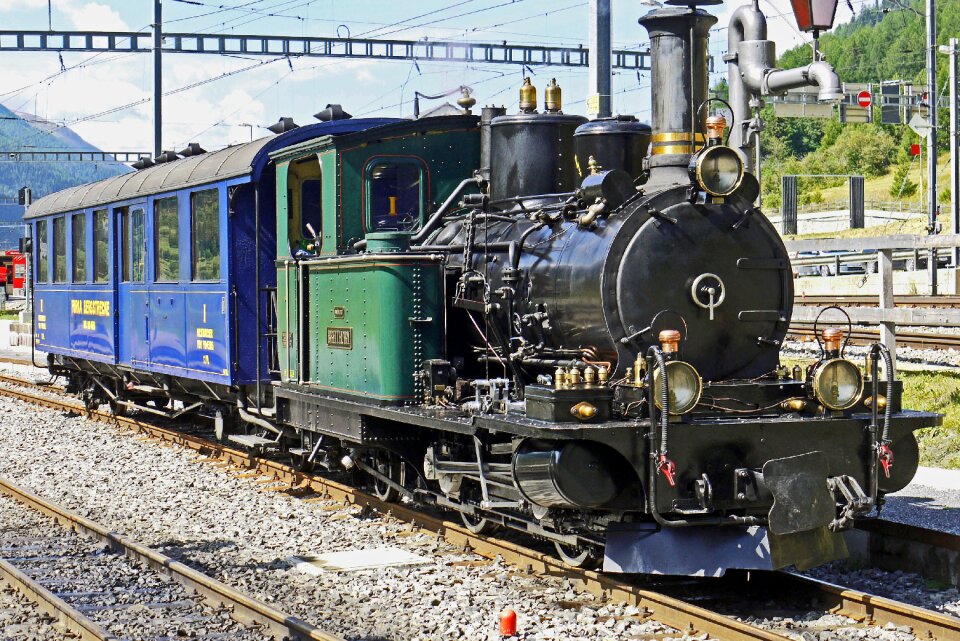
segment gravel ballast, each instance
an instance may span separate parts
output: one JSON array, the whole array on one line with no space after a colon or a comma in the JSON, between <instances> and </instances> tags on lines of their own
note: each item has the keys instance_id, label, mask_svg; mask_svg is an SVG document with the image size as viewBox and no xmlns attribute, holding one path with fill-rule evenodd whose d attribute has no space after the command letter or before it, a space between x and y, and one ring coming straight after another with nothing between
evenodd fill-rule
<instances>
[{"instance_id":1,"label":"gravel ballast","mask_svg":"<svg viewBox=\"0 0 960 641\"><path fill-rule=\"evenodd\" d=\"M0 496L0 553L19 570L42 585L110 633L122 639L185 638L216 634L238 641L267 641L266 637L235 622L225 610L213 610L203 605L180 585L154 571L110 550L107 546L82 537L40 514L5 496ZM29 638L33 631L21 624L20 630ZM39 621L38 631L46 629Z\"/></svg>"},{"instance_id":2,"label":"gravel ballast","mask_svg":"<svg viewBox=\"0 0 960 641\"><path fill-rule=\"evenodd\" d=\"M670 629L655 621L643 621L638 609L616 604L605 604L559 580L530 576L498 561L492 561L455 549L431 534L413 531L398 520L363 515L359 508L346 508L328 501L307 502L289 496L251 478L236 478L194 453L139 440L96 423L0 398L0 448L3 452L1 475L53 501L157 549L257 598L348 638L382 639L498 639L498 613L507 606L517 611L522 639L629 639L671 634ZM429 558L427 565L311 575L293 568L291 557L364 548L398 547Z\"/></svg>"},{"instance_id":3,"label":"gravel ballast","mask_svg":"<svg viewBox=\"0 0 960 641\"><path fill-rule=\"evenodd\" d=\"M464 553L428 534L411 531L405 524L326 501L307 502L274 491L258 480L231 475L192 452L140 440L107 427L0 398L0 446L4 453L0 475L158 549L258 598L348 638L381 639L497 639L497 613L508 606L519 613L521 639L631 639L670 636L671 630L654 621L643 621L635 608L602 603L557 579L534 578L504 564ZM399 547L430 559L426 565L339 573L305 574L291 566L291 557L337 551L386 547ZM772 627L801 641L865 638L863 627L834 616L811 613L801 620L747 619L751 623ZM958 596L948 590L927 590L920 579L921 588L890 597L949 613L956 611ZM820 578L870 592L870 581L882 582L884 573L863 577L838 565L823 570L834 574ZM907 641L913 637L902 629L869 628L867 637L888 641Z\"/></svg>"}]
</instances>

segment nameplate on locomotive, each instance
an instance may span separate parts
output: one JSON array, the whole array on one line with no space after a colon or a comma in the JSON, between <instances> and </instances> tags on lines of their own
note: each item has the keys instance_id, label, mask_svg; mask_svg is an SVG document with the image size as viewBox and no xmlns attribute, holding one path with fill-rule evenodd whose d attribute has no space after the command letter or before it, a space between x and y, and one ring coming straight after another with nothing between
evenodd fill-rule
<instances>
[{"instance_id":1,"label":"nameplate on locomotive","mask_svg":"<svg viewBox=\"0 0 960 641\"><path fill-rule=\"evenodd\" d=\"M352 349L352 328L347 328L327 327L327 346L336 349Z\"/></svg>"}]
</instances>

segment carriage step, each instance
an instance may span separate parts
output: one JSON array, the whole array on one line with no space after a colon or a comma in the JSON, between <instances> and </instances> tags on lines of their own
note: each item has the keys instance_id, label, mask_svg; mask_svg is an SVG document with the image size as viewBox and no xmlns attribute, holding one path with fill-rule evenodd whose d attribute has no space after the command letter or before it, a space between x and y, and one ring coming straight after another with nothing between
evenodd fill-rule
<instances>
[{"instance_id":1,"label":"carriage step","mask_svg":"<svg viewBox=\"0 0 960 641\"><path fill-rule=\"evenodd\" d=\"M292 448L288 450L288 453L294 456L308 456L312 451L308 449L296 448Z\"/></svg>"},{"instance_id":2,"label":"carriage step","mask_svg":"<svg viewBox=\"0 0 960 641\"><path fill-rule=\"evenodd\" d=\"M257 449L276 449L279 445L273 440L253 435L229 435L228 440L246 447Z\"/></svg>"}]
</instances>

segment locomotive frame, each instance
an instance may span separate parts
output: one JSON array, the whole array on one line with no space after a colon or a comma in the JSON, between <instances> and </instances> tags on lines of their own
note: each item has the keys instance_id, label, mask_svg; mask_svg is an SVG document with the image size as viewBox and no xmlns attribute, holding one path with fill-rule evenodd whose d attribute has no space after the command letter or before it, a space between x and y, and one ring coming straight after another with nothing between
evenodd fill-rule
<instances>
[{"instance_id":1,"label":"locomotive frame","mask_svg":"<svg viewBox=\"0 0 960 641\"><path fill-rule=\"evenodd\" d=\"M209 154L201 153L39 199L25 215L34 232L35 304L36 346L49 353L48 367L93 406L107 401L118 412L131 407L172 417L194 411L214 416L218 436L257 450L284 448L304 467L361 471L384 500L412 499L456 510L476 533L506 525L552 541L568 564L603 562L606 571L720 575L729 568L763 569L820 563L845 554L841 532L911 480L919 459L913 430L939 424L939 415L904 410L887 352L876 345L863 372L844 357L844 332L830 327L819 360L790 371L778 359L794 298L789 260L778 234L754 204L760 188L741 149L723 145L725 118L707 115L706 34L716 18L693 5L657 9L640 20L650 33L655 87L652 128L625 117L592 122L562 113L559 86L552 82L541 114L532 82L521 87L519 114L486 107L481 115L402 120L351 119L333 108L332 120ZM819 62L801 74L776 70L745 55L739 66L787 83L816 84L829 96L836 74ZM219 277L196 281L197 238L209 238L215 219ZM762 36L756 6L737 12L738 33Z\"/></svg>"}]
</instances>

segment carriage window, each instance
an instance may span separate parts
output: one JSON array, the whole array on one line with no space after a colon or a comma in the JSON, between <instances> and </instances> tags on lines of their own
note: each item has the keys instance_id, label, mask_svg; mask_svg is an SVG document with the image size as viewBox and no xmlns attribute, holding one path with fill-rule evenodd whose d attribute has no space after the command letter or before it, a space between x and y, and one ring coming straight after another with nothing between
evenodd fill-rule
<instances>
[{"instance_id":1,"label":"carriage window","mask_svg":"<svg viewBox=\"0 0 960 641\"><path fill-rule=\"evenodd\" d=\"M46 283L48 278L49 259L48 244L48 228L47 221L43 220L37 222L36 227L37 267L36 282L41 283Z\"/></svg>"},{"instance_id":2,"label":"carriage window","mask_svg":"<svg viewBox=\"0 0 960 641\"><path fill-rule=\"evenodd\" d=\"M107 210L95 210L93 214L94 234L93 244L94 260L94 282L101 283L108 281L109 273L109 243L108 239L109 231L109 223Z\"/></svg>"},{"instance_id":3,"label":"carriage window","mask_svg":"<svg viewBox=\"0 0 960 641\"><path fill-rule=\"evenodd\" d=\"M219 191L215 189L191 193L192 229L192 280L201 281L218 280L220 275Z\"/></svg>"},{"instance_id":4,"label":"carriage window","mask_svg":"<svg viewBox=\"0 0 960 641\"><path fill-rule=\"evenodd\" d=\"M424 186L426 169L421 161L411 158L393 158L389 159L376 159L368 164L365 171L367 206L367 231L396 230L405 230L412 229L420 223L423 211L423 202L426 195Z\"/></svg>"},{"instance_id":5,"label":"carriage window","mask_svg":"<svg viewBox=\"0 0 960 641\"><path fill-rule=\"evenodd\" d=\"M154 204L154 238L156 263L155 278L156 282L171 282L179 280L179 241L178 210L177 197L156 200Z\"/></svg>"},{"instance_id":6,"label":"carriage window","mask_svg":"<svg viewBox=\"0 0 960 641\"><path fill-rule=\"evenodd\" d=\"M75 214L72 218L72 247L73 251L72 262L72 281L76 283L86 282L87 278L86 271L86 234L85 232L86 214Z\"/></svg>"},{"instance_id":7,"label":"carriage window","mask_svg":"<svg viewBox=\"0 0 960 641\"><path fill-rule=\"evenodd\" d=\"M144 213L142 209L136 209L131 212L125 208L122 211L123 282L144 282Z\"/></svg>"},{"instance_id":8,"label":"carriage window","mask_svg":"<svg viewBox=\"0 0 960 641\"><path fill-rule=\"evenodd\" d=\"M54 277L53 282L58 283L62 283L66 282L67 276L66 249L66 226L65 218L62 216L54 219L53 230Z\"/></svg>"}]
</instances>

